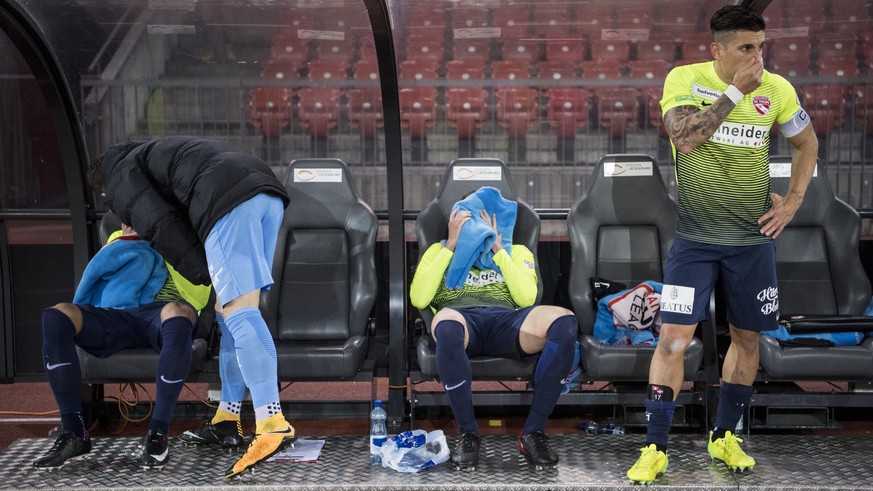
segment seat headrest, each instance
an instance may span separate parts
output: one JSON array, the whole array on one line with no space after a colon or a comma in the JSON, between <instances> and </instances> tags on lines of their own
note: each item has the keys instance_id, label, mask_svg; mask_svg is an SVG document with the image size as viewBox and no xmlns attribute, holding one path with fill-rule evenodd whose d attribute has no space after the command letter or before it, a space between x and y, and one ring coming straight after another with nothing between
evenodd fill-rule
<instances>
[{"instance_id":1,"label":"seat headrest","mask_svg":"<svg viewBox=\"0 0 873 491\"><path fill-rule=\"evenodd\" d=\"M586 198L591 201L597 209L613 215L599 217L603 223L620 223L624 225L647 224L657 222L658 216L664 212L663 203L671 201L657 164L651 156L640 154L607 154L599 160L593 172ZM645 202L647 206L638 206Z\"/></svg>"},{"instance_id":2,"label":"seat headrest","mask_svg":"<svg viewBox=\"0 0 873 491\"><path fill-rule=\"evenodd\" d=\"M341 159L319 159L297 159L289 163L285 176L285 186L290 198L289 209L294 213L286 213L286 221L290 220L295 227L321 228L343 226L347 220L350 209L356 206L365 205L360 198L347 166Z\"/></svg>"},{"instance_id":3,"label":"seat headrest","mask_svg":"<svg viewBox=\"0 0 873 491\"><path fill-rule=\"evenodd\" d=\"M454 159L448 166L440 185L440 189L436 199L448 216L454 204L469 194L484 186L490 186L499 189L503 198L518 201L518 194L505 163L499 159L473 158Z\"/></svg>"},{"instance_id":4,"label":"seat headrest","mask_svg":"<svg viewBox=\"0 0 873 491\"><path fill-rule=\"evenodd\" d=\"M804 199L791 222L790 226L813 226L825 224L828 219L830 204L838 200L825 175L821 170L817 162L813 176L805 194ZM791 168L791 156L773 156L770 163L771 191L784 197L787 192L790 180Z\"/></svg>"}]
</instances>

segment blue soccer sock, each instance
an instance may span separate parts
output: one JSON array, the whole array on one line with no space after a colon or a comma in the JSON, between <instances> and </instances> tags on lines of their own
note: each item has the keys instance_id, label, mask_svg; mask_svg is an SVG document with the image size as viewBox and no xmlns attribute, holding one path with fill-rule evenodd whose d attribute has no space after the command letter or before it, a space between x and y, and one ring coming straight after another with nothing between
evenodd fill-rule
<instances>
[{"instance_id":1,"label":"blue soccer sock","mask_svg":"<svg viewBox=\"0 0 873 491\"><path fill-rule=\"evenodd\" d=\"M655 444L660 451L667 451L669 434L676 406L676 402L672 400L659 400L645 399L647 425L646 444Z\"/></svg>"},{"instance_id":2,"label":"blue soccer sock","mask_svg":"<svg viewBox=\"0 0 873 491\"><path fill-rule=\"evenodd\" d=\"M279 401L277 362L277 357L274 343L268 327L257 308L243 308L225 318L228 329L232 335L241 374L251 394L254 407L258 408Z\"/></svg>"},{"instance_id":3,"label":"blue soccer sock","mask_svg":"<svg viewBox=\"0 0 873 491\"><path fill-rule=\"evenodd\" d=\"M160 430L167 434L169 430L169 423L191 364L192 350L193 324L189 319L183 316L169 318L162 322L160 335L161 347L156 376L156 395L154 411L148 427L149 430Z\"/></svg>"},{"instance_id":4,"label":"blue soccer sock","mask_svg":"<svg viewBox=\"0 0 873 491\"><path fill-rule=\"evenodd\" d=\"M479 428L475 418L472 397L472 371L469 359L464 348L464 328L462 324L453 320L443 320L433 327L436 340L436 367L449 400L452 411L461 432L479 433Z\"/></svg>"},{"instance_id":5,"label":"blue soccer sock","mask_svg":"<svg viewBox=\"0 0 873 491\"><path fill-rule=\"evenodd\" d=\"M546 344L539 357L535 372L533 399L528 417L523 428L523 434L544 430L545 424L549 416L552 412L561 393L562 381L570 371L574 355L576 334L578 330L578 321L574 315L566 315L554 320L547 330Z\"/></svg>"},{"instance_id":6,"label":"blue soccer sock","mask_svg":"<svg viewBox=\"0 0 873 491\"><path fill-rule=\"evenodd\" d=\"M75 329L70 319L62 312L54 308L47 308L43 310L42 320L43 344L43 357L47 378L59 409L64 430L72 432L81 438L87 438L87 433L82 415L81 392L81 370L77 353L75 347Z\"/></svg>"},{"instance_id":7,"label":"blue soccer sock","mask_svg":"<svg viewBox=\"0 0 873 491\"><path fill-rule=\"evenodd\" d=\"M716 414L715 428L713 429L712 440L724 437L727 431L734 432L737 424L749 403L752 396L753 390L752 386L729 383L722 381L719 393L719 401Z\"/></svg>"},{"instance_id":8,"label":"blue soccer sock","mask_svg":"<svg viewBox=\"0 0 873 491\"><path fill-rule=\"evenodd\" d=\"M235 408L237 416L245 395L246 385L241 372L234 345L234 339L228 328L223 315L216 312L216 319L221 331L219 355L219 372L221 383L221 402L227 406L218 408L233 413L229 408Z\"/></svg>"}]
</instances>

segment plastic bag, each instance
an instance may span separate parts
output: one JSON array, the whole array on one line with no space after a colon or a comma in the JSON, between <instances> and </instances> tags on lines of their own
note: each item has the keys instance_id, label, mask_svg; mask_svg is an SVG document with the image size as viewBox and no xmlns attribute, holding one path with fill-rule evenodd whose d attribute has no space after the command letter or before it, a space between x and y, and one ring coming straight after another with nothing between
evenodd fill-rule
<instances>
[{"instance_id":1,"label":"plastic bag","mask_svg":"<svg viewBox=\"0 0 873 491\"><path fill-rule=\"evenodd\" d=\"M423 430L414 430L401 433L386 440L380 448L380 452L383 466L405 473L414 473L441 464L449 459L450 453L446 438L442 430L427 432Z\"/></svg>"}]
</instances>

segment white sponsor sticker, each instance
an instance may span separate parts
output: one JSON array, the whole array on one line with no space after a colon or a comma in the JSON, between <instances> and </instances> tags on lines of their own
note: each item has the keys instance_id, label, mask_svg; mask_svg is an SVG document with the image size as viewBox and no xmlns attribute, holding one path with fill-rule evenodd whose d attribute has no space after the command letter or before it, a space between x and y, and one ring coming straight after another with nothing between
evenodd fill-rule
<instances>
[{"instance_id":1,"label":"white sponsor sticker","mask_svg":"<svg viewBox=\"0 0 873 491\"><path fill-rule=\"evenodd\" d=\"M645 41L649 39L649 29L641 28L634 29L631 28L627 29L601 29L601 40L617 40L640 41Z\"/></svg>"},{"instance_id":2,"label":"white sponsor sticker","mask_svg":"<svg viewBox=\"0 0 873 491\"><path fill-rule=\"evenodd\" d=\"M710 138L710 141L739 147L756 148L763 147L767 136L769 135L770 127L761 125L756 125L728 122L724 122Z\"/></svg>"},{"instance_id":3,"label":"white sponsor sticker","mask_svg":"<svg viewBox=\"0 0 873 491\"><path fill-rule=\"evenodd\" d=\"M661 311L692 315L695 290L694 288L665 284L662 289L660 307Z\"/></svg>"},{"instance_id":4,"label":"white sponsor sticker","mask_svg":"<svg viewBox=\"0 0 873 491\"><path fill-rule=\"evenodd\" d=\"M791 178L791 162L779 163L775 163L771 162L769 165L769 173L771 178ZM813 177L818 177L818 166L816 165L813 173Z\"/></svg>"},{"instance_id":5,"label":"white sponsor sticker","mask_svg":"<svg viewBox=\"0 0 873 491\"><path fill-rule=\"evenodd\" d=\"M502 181L502 168L499 166L455 166L453 169L453 180L458 181Z\"/></svg>"},{"instance_id":6,"label":"white sponsor sticker","mask_svg":"<svg viewBox=\"0 0 873 491\"><path fill-rule=\"evenodd\" d=\"M194 25L171 25L149 24L147 27L148 34L153 35L165 35L180 34L191 35L196 34L196 29Z\"/></svg>"},{"instance_id":7,"label":"white sponsor sticker","mask_svg":"<svg viewBox=\"0 0 873 491\"><path fill-rule=\"evenodd\" d=\"M717 90L701 86L696 83L692 84L692 94L696 95L705 99L714 101L715 100L722 95L722 92Z\"/></svg>"},{"instance_id":8,"label":"white sponsor sticker","mask_svg":"<svg viewBox=\"0 0 873 491\"><path fill-rule=\"evenodd\" d=\"M501 27L484 27L482 28L455 28L453 34L455 39L465 39L488 38L501 38Z\"/></svg>"},{"instance_id":9,"label":"white sponsor sticker","mask_svg":"<svg viewBox=\"0 0 873 491\"><path fill-rule=\"evenodd\" d=\"M603 167L604 171L604 177L620 177L643 176L653 176L653 166L651 161L642 161L640 162L605 162Z\"/></svg>"},{"instance_id":10,"label":"white sponsor sticker","mask_svg":"<svg viewBox=\"0 0 873 491\"><path fill-rule=\"evenodd\" d=\"M333 168L299 168L294 170L294 182L343 182L342 170Z\"/></svg>"},{"instance_id":11,"label":"white sponsor sticker","mask_svg":"<svg viewBox=\"0 0 873 491\"><path fill-rule=\"evenodd\" d=\"M322 30L302 29L298 29L297 34L299 39L315 39L339 41L345 41L345 36L343 31L330 31Z\"/></svg>"}]
</instances>

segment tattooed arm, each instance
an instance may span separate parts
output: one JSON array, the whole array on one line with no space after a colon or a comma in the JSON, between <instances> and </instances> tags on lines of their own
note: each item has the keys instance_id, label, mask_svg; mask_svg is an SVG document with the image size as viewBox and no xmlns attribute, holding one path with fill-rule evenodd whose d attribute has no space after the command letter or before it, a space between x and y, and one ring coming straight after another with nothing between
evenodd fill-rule
<instances>
[{"instance_id":1,"label":"tattooed arm","mask_svg":"<svg viewBox=\"0 0 873 491\"><path fill-rule=\"evenodd\" d=\"M665 128L670 138L675 145L678 151L686 154L707 141L724 121L736 105L726 96L722 95L711 105L701 110L694 106L679 106L667 111L664 117Z\"/></svg>"}]
</instances>

